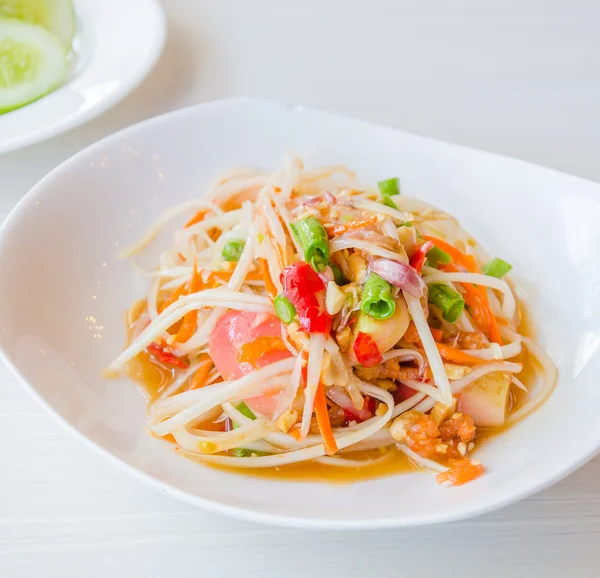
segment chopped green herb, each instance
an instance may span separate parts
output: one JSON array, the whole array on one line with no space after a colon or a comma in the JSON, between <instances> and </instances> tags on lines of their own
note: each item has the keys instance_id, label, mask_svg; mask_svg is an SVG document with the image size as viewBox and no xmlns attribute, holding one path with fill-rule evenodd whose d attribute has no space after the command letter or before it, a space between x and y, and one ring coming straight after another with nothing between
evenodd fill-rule
<instances>
[{"instance_id":1,"label":"chopped green herb","mask_svg":"<svg viewBox=\"0 0 600 578\"><path fill-rule=\"evenodd\" d=\"M398 207L391 197L400 194L400 187L398 178L393 178L388 180L380 181L378 184L379 189L382 196L382 203L385 205L398 210Z\"/></svg>"},{"instance_id":2,"label":"chopped green herb","mask_svg":"<svg viewBox=\"0 0 600 578\"><path fill-rule=\"evenodd\" d=\"M398 178L393 178L378 182L378 186L380 191L382 195L387 196L392 196L400 194L400 186Z\"/></svg>"}]
</instances>

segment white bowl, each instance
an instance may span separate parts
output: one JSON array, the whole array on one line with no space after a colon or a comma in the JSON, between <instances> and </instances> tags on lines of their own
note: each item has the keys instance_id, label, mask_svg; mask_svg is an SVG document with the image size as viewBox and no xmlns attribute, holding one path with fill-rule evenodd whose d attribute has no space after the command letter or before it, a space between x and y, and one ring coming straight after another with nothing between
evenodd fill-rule
<instances>
[{"instance_id":1,"label":"white bowl","mask_svg":"<svg viewBox=\"0 0 600 578\"><path fill-rule=\"evenodd\" d=\"M315 528L367 528L417 525L458 519L498 508L550 485L587 461L600 448L600 389L596 383L600 367L600 185L533 165L315 111L256 100L234 99L188 108L128 128L84 150L49 174L20 202L0 231L0 346L5 359L29 391L75 435L143 481L198 506L256 521ZM269 480L203 467L175 454L168 443L148 437L144 430L145 403L134 385L126 380L104 381L99 372L118 355L125 341L124 312L147 288L146 282L134 273L131 263L115 261L119 249L135 240L166 207L200 194L215 175L238 164L275 168L288 150L303 155L309 163L346 163L367 182L399 174L404 194L420 197L450 211L493 253L507 259L530 285L540 342L559 367L560 377L556 391L542 408L482 448L479 456L488 469L486 475L458 489L438 487L432 474L408 474L347 485L333 485Z\"/></svg>"}]
</instances>

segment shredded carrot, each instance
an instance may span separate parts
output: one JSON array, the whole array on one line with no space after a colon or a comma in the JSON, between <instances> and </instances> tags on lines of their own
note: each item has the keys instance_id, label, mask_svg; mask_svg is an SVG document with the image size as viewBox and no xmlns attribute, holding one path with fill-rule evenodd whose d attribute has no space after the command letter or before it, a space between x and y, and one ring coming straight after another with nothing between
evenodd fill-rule
<instances>
[{"instance_id":1,"label":"shredded carrot","mask_svg":"<svg viewBox=\"0 0 600 578\"><path fill-rule=\"evenodd\" d=\"M423 238L434 243L438 248L449 254L452 260L466 268L470 272L474 273L478 272L477 266L474 257L466 254L460 251L448 243L444 241L434 237L424 235Z\"/></svg>"},{"instance_id":2,"label":"shredded carrot","mask_svg":"<svg viewBox=\"0 0 600 578\"><path fill-rule=\"evenodd\" d=\"M212 360L206 356L206 358L194 374L190 382L188 389L191 390L198 389L206 385L207 378L209 373L213 366Z\"/></svg>"},{"instance_id":3,"label":"shredded carrot","mask_svg":"<svg viewBox=\"0 0 600 578\"><path fill-rule=\"evenodd\" d=\"M272 280L268 268L267 260L263 258L259 258L260 269L262 277L264 281L266 289L270 296L274 298L277 294L277 289Z\"/></svg>"},{"instance_id":4,"label":"shredded carrot","mask_svg":"<svg viewBox=\"0 0 600 578\"><path fill-rule=\"evenodd\" d=\"M482 298L489 313L489 337L491 341L496 343L501 344L502 342L497 322L498 321L491 310L487 293L485 287L481 286L478 288L482 296Z\"/></svg>"},{"instance_id":5,"label":"shredded carrot","mask_svg":"<svg viewBox=\"0 0 600 578\"><path fill-rule=\"evenodd\" d=\"M497 323L505 327L509 327L509 322L503 318L497 317L496 319Z\"/></svg>"},{"instance_id":6,"label":"shredded carrot","mask_svg":"<svg viewBox=\"0 0 600 578\"><path fill-rule=\"evenodd\" d=\"M433 337L436 342L441 342L443 338L443 331L440 329L429 328Z\"/></svg>"},{"instance_id":7,"label":"shredded carrot","mask_svg":"<svg viewBox=\"0 0 600 578\"><path fill-rule=\"evenodd\" d=\"M190 339L197 329L198 310L193 310L184 315L182 324L175 338L176 341L183 343ZM187 294L191 294L196 293L202 289L203 285L201 274L198 270L196 263L194 263L192 277L189 283Z\"/></svg>"},{"instance_id":8,"label":"shredded carrot","mask_svg":"<svg viewBox=\"0 0 600 578\"><path fill-rule=\"evenodd\" d=\"M437 343L436 344L442 358L447 361L462 365L475 365L487 362L486 361L467 354L462 351L445 344Z\"/></svg>"},{"instance_id":9,"label":"shredded carrot","mask_svg":"<svg viewBox=\"0 0 600 578\"><path fill-rule=\"evenodd\" d=\"M325 450L327 455L334 455L338 450L336 441L332 430L327 406L323 384L319 383L315 397L314 408L318 425L323 439Z\"/></svg>"},{"instance_id":10,"label":"shredded carrot","mask_svg":"<svg viewBox=\"0 0 600 578\"><path fill-rule=\"evenodd\" d=\"M373 215L365 220L349 222L348 224L338 225L329 224L325 226L326 231L330 237L340 235L350 231L360 229L376 224L378 219L376 215Z\"/></svg>"},{"instance_id":11,"label":"shredded carrot","mask_svg":"<svg viewBox=\"0 0 600 578\"><path fill-rule=\"evenodd\" d=\"M161 304L158 308L158 312L161 312L176 301L183 295L187 294L188 286L187 282L183 284L172 293L166 301Z\"/></svg>"},{"instance_id":12,"label":"shredded carrot","mask_svg":"<svg viewBox=\"0 0 600 578\"><path fill-rule=\"evenodd\" d=\"M487 335L491 341L500 344L502 343L496 319L490 308L488 298L485 287L476 287L471 284L462 283L469 296L471 303L468 303L465 295L465 301L471 308L476 310L477 322ZM463 253L451 245L444 241L434 237L424 236L425 239L434 243L437 247L450 255L455 264L461 265L471 273L481 273L473 256ZM445 266L445 270L459 270L451 264ZM479 293L481 300L476 296L475 292Z\"/></svg>"},{"instance_id":13,"label":"shredded carrot","mask_svg":"<svg viewBox=\"0 0 600 578\"><path fill-rule=\"evenodd\" d=\"M300 437L301 435L301 429L298 427L293 427L288 433L289 435L297 441L301 441Z\"/></svg>"},{"instance_id":14,"label":"shredded carrot","mask_svg":"<svg viewBox=\"0 0 600 578\"><path fill-rule=\"evenodd\" d=\"M500 333L497 322L497 318L493 314L489 308L489 302L488 307L490 323L489 330L489 337L492 342L502 345L502 341Z\"/></svg>"},{"instance_id":15,"label":"shredded carrot","mask_svg":"<svg viewBox=\"0 0 600 578\"><path fill-rule=\"evenodd\" d=\"M200 209L186 224L184 228L188 228L197 223L203 220L204 218L210 211L209 209Z\"/></svg>"},{"instance_id":16,"label":"shredded carrot","mask_svg":"<svg viewBox=\"0 0 600 578\"><path fill-rule=\"evenodd\" d=\"M262 281L263 279L262 272L260 271L251 271L249 272L248 272L245 278L245 280L250 281Z\"/></svg>"}]
</instances>

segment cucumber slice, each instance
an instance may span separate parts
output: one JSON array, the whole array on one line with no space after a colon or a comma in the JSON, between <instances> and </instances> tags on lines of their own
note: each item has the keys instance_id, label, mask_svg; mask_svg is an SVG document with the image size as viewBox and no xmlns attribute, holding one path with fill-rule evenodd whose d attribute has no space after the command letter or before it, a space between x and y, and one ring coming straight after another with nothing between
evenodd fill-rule
<instances>
[{"instance_id":1,"label":"cucumber slice","mask_svg":"<svg viewBox=\"0 0 600 578\"><path fill-rule=\"evenodd\" d=\"M63 46L55 36L43 28L14 19L0 18L0 114L32 102L56 88L66 78L67 64Z\"/></svg>"},{"instance_id":2,"label":"cucumber slice","mask_svg":"<svg viewBox=\"0 0 600 578\"><path fill-rule=\"evenodd\" d=\"M63 45L66 52L70 50L75 30L75 15L72 0L0 0L0 14L6 17L20 19L43 27L55 34Z\"/></svg>"}]
</instances>

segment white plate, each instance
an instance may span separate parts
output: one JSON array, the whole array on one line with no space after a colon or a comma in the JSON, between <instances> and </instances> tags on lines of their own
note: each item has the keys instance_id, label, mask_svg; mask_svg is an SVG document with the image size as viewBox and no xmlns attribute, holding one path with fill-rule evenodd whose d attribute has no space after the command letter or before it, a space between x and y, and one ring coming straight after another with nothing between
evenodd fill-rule
<instances>
[{"instance_id":1,"label":"white plate","mask_svg":"<svg viewBox=\"0 0 600 578\"><path fill-rule=\"evenodd\" d=\"M0 153L20 148L46 139L64 132L92 119L116 104L134 89L146 76L153 66L161 52L165 40L166 26L164 14L157 0L75 0L77 27L73 45L74 55L68 80L58 89L35 102L14 111L0 115Z\"/></svg>"},{"instance_id":2,"label":"white plate","mask_svg":"<svg viewBox=\"0 0 600 578\"><path fill-rule=\"evenodd\" d=\"M416 525L464 518L503 506L553 483L587 461L600 448L600 388L596 380L600 370L600 185L540 167L320 112L255 100L233 99L182 110L128 128L84 150L49 174L21 201L0 231L0 346L6 361L36 398L80 438L138 478L195 505L257 521L315 528L365 528ZM275 169L287 150L302 154L309 163L344 163L355 169L363 181L373 182L391 175L401 176L403 193L423 198L452 212L492 253L507 259L530 285L541 342L561 370L555 393L540 410L482 448L479 455L488 470L484 476L460 488L442 488L431 474L400 475L346 486L267 480L204 467L176 455L168 443L148 437L144 431L145 403L134 385L125 380L106 382L99 372L118 355L124 343L123 311L147 290L147 280L136 276L130 263L114 260L119 248L132 242L166 207L199 194L216 174L240 164Z\"/></svg>"}]
</instances>

